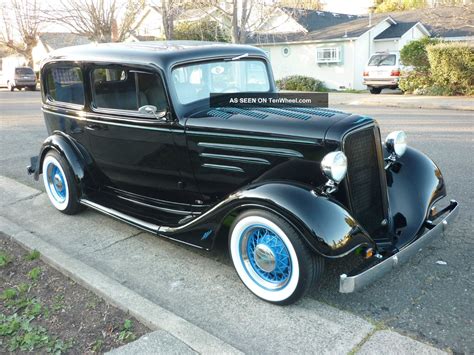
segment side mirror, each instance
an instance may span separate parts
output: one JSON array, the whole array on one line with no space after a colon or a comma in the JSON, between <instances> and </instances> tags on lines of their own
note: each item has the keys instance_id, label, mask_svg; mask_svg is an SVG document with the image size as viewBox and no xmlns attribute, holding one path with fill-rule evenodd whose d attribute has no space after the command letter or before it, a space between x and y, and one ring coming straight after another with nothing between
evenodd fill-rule
<instances>
[{"instance_id":1,"label":"side mirror","mask_svg":"<svg viewBox=\"0 0 474 355\"><path fill-rule=\"evenodd\" d=\"M139 108L138 111L141 114L152 115L157 119L166 120L166 111L158 111L156 106L152 105L144 105Z\"/></svg>"}]
</instances>

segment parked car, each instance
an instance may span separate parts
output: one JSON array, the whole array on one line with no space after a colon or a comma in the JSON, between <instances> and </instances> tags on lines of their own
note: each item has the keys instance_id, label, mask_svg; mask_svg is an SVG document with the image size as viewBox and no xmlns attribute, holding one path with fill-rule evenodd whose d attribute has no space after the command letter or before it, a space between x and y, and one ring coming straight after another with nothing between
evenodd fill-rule
<instances>
[{"instance_id":1,"label":"parked car","mask_svg":"<svg viewBox=\"0 0 474 355\"><path fill-rule=\"evenodd\" d=\"M12 65L7 65L4 61L2 68L2 74L0 80L1 86L6 86L10 91L14 91L15 88L19 90L25 88L29 90L35 91L37 83L36 76L32 68L26 66Z\"/></svg>"},{"instance_id":2,"label":"parked car","mask_svg":"<svg viewBox=\"0 0 474 355\"><path fill-rule=\"evenodd\" d=\"M380 94L382 90L386 88L393 89L397 89L401 73L401 67L399 53L397 52L377 52L370 57L363 74L363 82L367 87L371 94Z\"/></svg>"},{"instance_id":3,"label":"parked car","mask_svg":"<svg viewBox=\"0 0 474 355\"><path fill-rule=\"evenodd\" d=\"M275 93L276 89L269 61L262 50L250 46L184 42L141 42L136 44L104 44L66 48L52 53L41 68L43 111L49 136L44 142L37 157L32 157L28 172L38 180L40 173L49 199L56 209L66 214L75 214L88 207L160 236L205 250L211 250L220 238L227 239L231 258L240 279L258 297L276 304L288 304L297 300L312 286L320 283L326 259L339 260L350 254L358 254L362 263L357 269L340 276L340 292L352 292L370 284L415 253L443 231L458 212L458 202L452 201L440 208L446 189L444 179L436 164L423 154L407 145L406 133L400 131L392 132L382 144L378 124L372 118L325 108L293 107L209 107L209 92L232 92Z\"/></svg>"}]
</instances>

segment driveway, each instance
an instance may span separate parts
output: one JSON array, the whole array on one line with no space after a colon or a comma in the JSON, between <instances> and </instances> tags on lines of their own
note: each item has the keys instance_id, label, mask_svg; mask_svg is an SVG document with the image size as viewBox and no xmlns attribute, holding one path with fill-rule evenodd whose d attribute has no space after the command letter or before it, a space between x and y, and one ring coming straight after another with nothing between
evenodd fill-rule
<instances>
[{"instance_id":1,"label":"driveway","mask_svg":"<svg viewBox=\"0 0 474 355\"><path fill-rule=\"evenodd\" d=\"M423 151L438 163L446 178L449 196L459 200L462 208L457 222L445 238L439 239L420 253L410 262L374 285L356 294L341 294L337 292L338 275L351 267L351 259L341 265L331 262L327 266L327 274L320 290L314 290L299 304L289 307L274 307L257 300L241 285L230 264L224 244L211 253L201 252L160 239L89 210L76 217L66 217L52 210L43 194L10 207L7 217L23 224L31 231L42 233L54 226L55 234L51 236L50 242L65 250L155 302L234 345L244 345L243 350L261 352L278 351L278 344L286 343L286 351L312 351L307 342L311 338L319 349L324 349L323 338L318 336L327 304L348 311L411 336L460 353L472 353L474 349L472 258L474 250L471 234L473 229L473 147L474 119L470 111L405 109L388 107L339 106L339 108L377 118L384 136L392 130L403 129L408 133L410 145ZM37 154L42 141L47 135L40 113L39 92L8 92L0 91L0 174L38 189L44 188L25 174L29 157ZM347 334L339 340L344 345L357 343L357 337L351 332L351 328L366 327L349 317L345 327L335 324L326 330L330 335ZM262 324L266 325L261 329L254 329L255 324ZM82 229L85 221L89 224L88 230ZM447 265L439 265L436 261L445 261Z\"/></svg>"}]
</instances>

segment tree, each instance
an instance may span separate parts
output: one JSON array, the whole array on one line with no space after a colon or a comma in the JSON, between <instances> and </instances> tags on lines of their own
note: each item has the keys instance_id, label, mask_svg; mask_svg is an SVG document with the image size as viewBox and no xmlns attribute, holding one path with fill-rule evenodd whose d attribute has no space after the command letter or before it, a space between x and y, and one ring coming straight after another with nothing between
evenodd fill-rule
<instances>
[{"instance_id":1,"label":"tree","mask_svg":"<svg viewBox=\"0 0 474 355\"><path fill-rule=\"evenodd\" d=\"M426 73L429 71L430 65L429 61L426 47L430 45L439 43L440 41L436 39L428 37L424 37L418 40L414 40L405 45L400 51L400 57L402 64L408 66L413 67L413 69L419 72Z\"/></svg>"},{"instance_id":2,"label":"tree","mask_svg":"<svg viewBox=\"0 0 474 355\"><path fill-rule=\"evenodd\" d=\"M280 0L279 3L280 6L284 6L288 7L304 9L311 10L323 10L324 6L322 1L320 0Z\"/></svg>"},{"instance_id":3,"label":"tree","mask_svg":"<svg viewBox=\"0 0 474 355\"><path fill-rule=\"evenodd\" d=\"M196 21L192 22L182 22L177 25L174 30L173 39L180 40L188 40L211 41L226 42L230 42L230 37L226 31L219 24L214 21Z\"/></svg>"},{"instance_id":4,"label":"tree","mask_svg":"<svg viewBox=\"0 0 474 355\"><path fill-rule=\"evenodd\" d=\"M126 39L130 32L134 30L138 24L136 20L137 16L144 6L144 0L59 0L58 9L49 8L45 14L47 18L68 28L75 33L86 37L95 42L120 42Z\"/></svg>"},{"instance_id":5,"label":"tree","mask_svg":"<svg viewBox=\"0 0 474 355\"><path fill-rule=\"evenodd\" d=\"M410 10L429 7L427 0L376 0L376 7L375 12L380 13Z\"/></svg>"},{"instance_id":6,"label":"tree","mask_svg":"<svg viewBox=\"0 0 474 355\"><path fill-rule=\"evenodd\" d=\"M228 0L220 2L216 0L197 0L193 3L207 14L211 18L220 24L229 31L232 43L245 43L248 32L259 27L272 16L276 8L280 5L276 2L269 6L269 1L263 0ZM293 2L296 6L301 0L295 0Z\"/></svg>"},{"instance_id":7,"label":"tree","mask_svg":"<svg viewBox=\"0 0 474 355\"><path fill-rule=\"evenodd\" d=\"M4 45L13 51L25 57L29 66L33 66L33 61L32 50L37 45L38 37L38 33L40 22L40 12L39 5L36 0L11 0L10 6L5 5L0 9L3 22L3 30L0 36L0 43Z\"/></svg>"}]
</instances>

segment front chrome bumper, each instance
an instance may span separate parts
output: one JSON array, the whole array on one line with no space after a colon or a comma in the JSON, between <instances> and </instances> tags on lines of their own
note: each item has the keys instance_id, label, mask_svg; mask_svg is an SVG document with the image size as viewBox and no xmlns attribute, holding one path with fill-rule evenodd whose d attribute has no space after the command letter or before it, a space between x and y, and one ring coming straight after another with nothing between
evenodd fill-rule
<instances>
[{"instance_id":1,"label":"front chrome bumper","mask_svg":"<svg viewBox=\"0 0 474 355\"><path fill-rule=\"evenodd\" d=\"M379 263L364 271L355 275L349 276L345 274L340 275L340 280L339 291L342 293L350 293L359 290L373 282L396 267L406 262L415 254L426 245L430 243L444 231L456 217L459 211L458 201L451 200L449 205L438 214L442 215L446 214L444 218L438 223L436 225L429 223L432 227L428 231L413 242L407 245L395 254L385 259Z\"/></svg>"}]
</instances>

